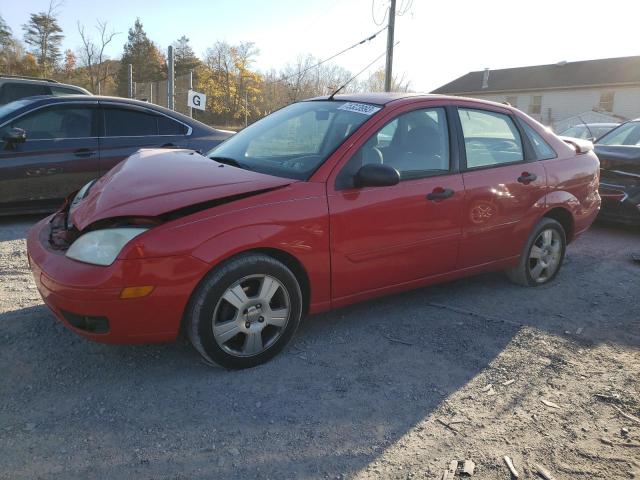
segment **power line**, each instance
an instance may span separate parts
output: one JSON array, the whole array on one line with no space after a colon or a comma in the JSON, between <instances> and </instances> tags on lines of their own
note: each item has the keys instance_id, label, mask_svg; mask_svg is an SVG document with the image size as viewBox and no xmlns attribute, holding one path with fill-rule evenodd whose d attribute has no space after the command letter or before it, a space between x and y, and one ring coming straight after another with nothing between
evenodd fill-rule
<instances>
[{"instance_id":1,"label":"power line","mask_svg":"<svg viewBox=\"0 0 640 480\"><path fill-rule=\"evenodd\" d=\"M371 8L372 12L372 18L374 23L378 26L380 26L384 24L387 17L388 12L388 8L385 8L385 10L383 18L380 22L377 21L375 15L375 1L377 0L372 0L372 4Z\"/></svg>"},{"instance_id":2,"label":"power line","mask_svg":"<svg viewBox=\"0 0 640 480\"><path fill-rule=\"evenodd\" d=\"M352 81L361 74L368 69L384 56L388 53L387 52L386 49L382 54L377 57L370 63L355 75L342 85L329 96L329 99L331 99L340 91L345 87ZM394 46L398 45L399 42L395 42Z\"/></svg>"},{"instance_id":3,"label":"power line","mask_svg":"<svg viewBox=\"0 0 640 480\"><path fill-rule=\"evenodd\" d=\"M339 56L356 47L372 40L379 34L385 30L386 30L387 26L385 26L373 34L366 38L354 44L331 56L301 71L283 78L273 80L269 82L266 82L267 84L279 82L284 82L292 78L297 77L301 77L308 71L318 67L323 64Z\"/></svg>"}]
</instances>

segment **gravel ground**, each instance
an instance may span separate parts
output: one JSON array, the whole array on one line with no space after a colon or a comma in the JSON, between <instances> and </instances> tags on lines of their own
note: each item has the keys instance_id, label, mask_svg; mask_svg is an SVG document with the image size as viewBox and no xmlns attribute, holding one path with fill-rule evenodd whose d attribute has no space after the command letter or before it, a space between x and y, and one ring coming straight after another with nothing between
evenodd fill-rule
<instances>
[{"instance_id":1,"label":"gravel ground","mask_svg":"<svg viewBox=\"0 0 640 480\"><path fill-rule=\"evenodd\" d=\"M108 346L90 343L62 328L42 304L27 267L24 234L36 218L0 219L0 479L76 479L359 478L439 478L451 460L472 459L476 464L474 479L509 479L502 456L511 456L522 478L534 478L534 464L542 464L559 479L611 479L640 478L640 423L622 414L640 416L640 265L630 262L631 251L640 251L640 232L596 226L570 247L563 271L552 285L531 289L510 285L501 274L490 274L389 297L307 319L292 344L272 362L250 370L231 372L205 365L184 339L172 344L144 346Z\"/></svg>"}]
</instances>

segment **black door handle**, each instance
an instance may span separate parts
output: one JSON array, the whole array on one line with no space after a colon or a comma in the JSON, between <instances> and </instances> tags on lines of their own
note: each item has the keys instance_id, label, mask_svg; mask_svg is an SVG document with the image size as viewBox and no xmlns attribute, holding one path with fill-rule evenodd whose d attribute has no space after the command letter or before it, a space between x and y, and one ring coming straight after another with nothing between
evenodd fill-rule
<instances>
[{"instance_id":1,"label":"black door handle","mask_svg":"<svg viewBox=\"0 0 640 480\"><path fill-rule=\"evenodd\" d=\"M74 152L75 156L84 158L89 157L95 154L96 152L88 148L82 148L75 151Z\"/></svg>"},{"instance_id":2,"label":"black door handle","mask_svg":"<svg viewBox=\"0 0 640 480\"><path fill-rule=\"evenodd\" d=\"M518 182L526 185L536 180L537 179L537 175L533 174L534 173L523 172L520 177L519 176L517 180Z\"/></svg>"},{"instance_id":3,"label":"black door handle","mask_svg":"<svg viewBox=\"0 0 640 480\"><path fill-rule=\"evenodd\" d=\"M162 147L159 148L174 148L177 146L172 143L166 143L160 146Z\"/></svg>"},{"instance_id":4,"label":"black door handle","mask_svg":"<svg viewBox=\"0 0 640 480\"><path fill-rule=\"evenodd\" d=\"M454 190L448 188L436 187L431 193L427 194L426 199L434 201L443 200L451 197L455 194Z\"/></svg>"}]
</instances>

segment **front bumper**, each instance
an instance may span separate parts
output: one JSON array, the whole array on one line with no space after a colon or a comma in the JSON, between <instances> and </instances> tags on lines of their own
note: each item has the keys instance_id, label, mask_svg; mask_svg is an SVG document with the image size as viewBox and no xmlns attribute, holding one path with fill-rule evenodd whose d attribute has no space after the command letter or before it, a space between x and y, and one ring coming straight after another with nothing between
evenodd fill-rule
<instances>
[{"instance_id":1,"label":"front bumper","mask_svg":"<svg viewBox=\"0 0 640 480\"><path fill-rule=\"evenodd\" d=\"M39 222L30 230L27 240L28 259L36 285L45 303L65 326L91 340L104 343L149 343L170 341L176 338L188 299L199 281L209 269L209 265L190 256L179 256L126 260L117 259L111 266L105 267L87 264L67 258L62 251L52 248L50 242L51 216ZM124 287L154 285L154 290L147 297L120 299L120 293Z\"/></svg>"},{"instance_id":2,"label":"front bumper","mask_svg":"<svg viewBox=\"0 0 640 480\"><path fill-rule=\"evenodd\" d=\"M599 190L602 200L601 209L597 220L635 226L640 226L640 187L626 186L601 182Z\"/></svg>"}]
</instances>

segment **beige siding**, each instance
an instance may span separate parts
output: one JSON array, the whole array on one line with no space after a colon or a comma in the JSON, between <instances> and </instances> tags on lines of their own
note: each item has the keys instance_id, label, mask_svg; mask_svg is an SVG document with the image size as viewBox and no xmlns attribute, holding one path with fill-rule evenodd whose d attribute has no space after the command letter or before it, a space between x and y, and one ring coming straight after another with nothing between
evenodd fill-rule
<instances>
[{"instance_id":1,"label":"beige siding","mask_svg":"<svg viewBox=\"0 0 640 480\"><path fill-rule=\"evenodd\" d=\"M613 113L626 119L640 117L640 87L618 87L620 88L573 89L546 91L535 91L504 94L474 94L468 96L500 102L506 102L508 97L517 97L516 107L548 125L552 125L567 118L592 110L599 110L601 92L615 91ZM534 95L542 95L542 106L540 115L530 114L530 105Z\"/></svg>"}]
</instances>

